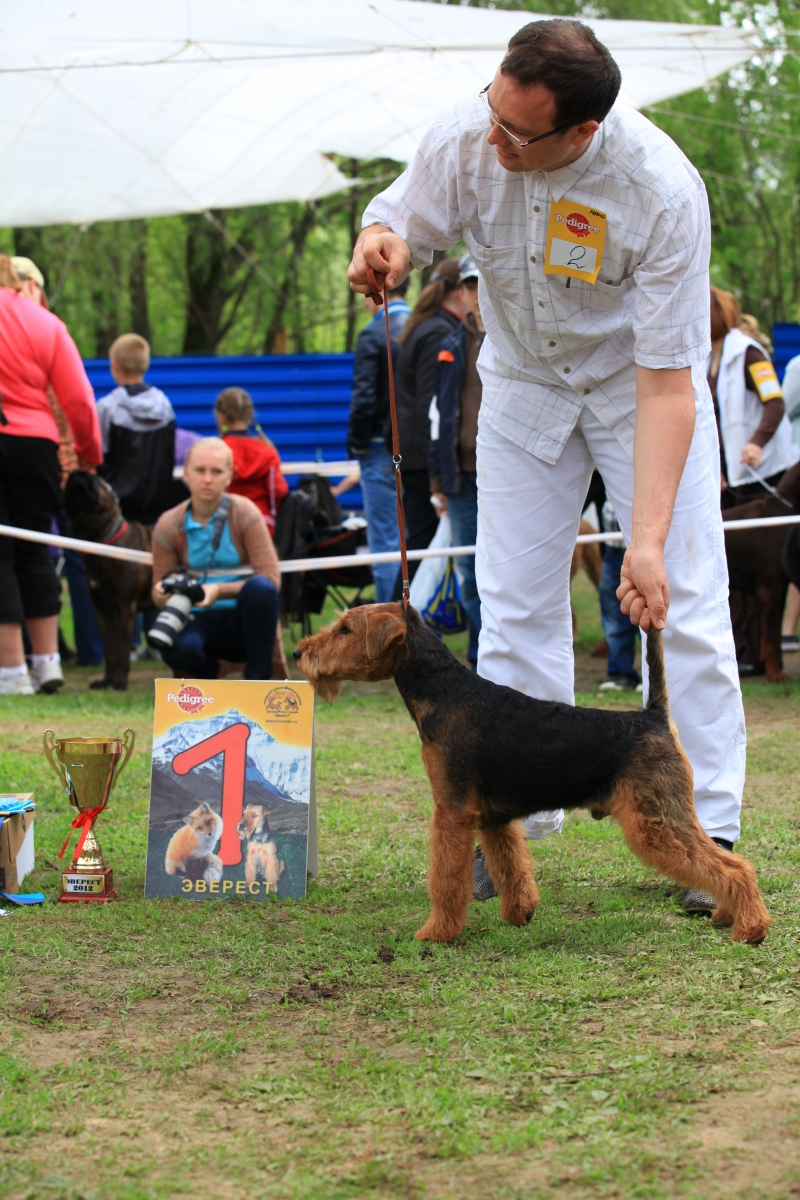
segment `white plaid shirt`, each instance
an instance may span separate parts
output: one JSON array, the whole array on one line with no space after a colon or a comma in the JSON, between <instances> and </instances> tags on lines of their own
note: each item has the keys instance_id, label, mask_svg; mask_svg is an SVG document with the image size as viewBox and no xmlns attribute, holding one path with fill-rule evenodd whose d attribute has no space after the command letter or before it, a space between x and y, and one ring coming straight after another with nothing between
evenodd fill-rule
<instances>
[{"instance_id":1,"label":"white plaid shirt","mask_svg":"<svg viewBox=\"0 0 800 1200\"><path fill-rule=\"evenodd\" d=\"M487 331L479 363L484 383L482 415L498 432L545 461L556 462L585 403L627 449L632 444L635 412L635 366L676 369L692 365L696 388L703 385L705 359L710 350L709 289L710 220L703 180L670 138L636 111L614 107L578 160L554 172L514 173L502 168L486 139L490 119L476 95L441 117L427 134L406 171L367 206L362 224L382 223L407 240L415 267L430 264L433 251L464 240L480 272L480 304ZM565 197L608 213L601 272L595 284L543 272L550 201Z\"/></svg>"}]
</instances>

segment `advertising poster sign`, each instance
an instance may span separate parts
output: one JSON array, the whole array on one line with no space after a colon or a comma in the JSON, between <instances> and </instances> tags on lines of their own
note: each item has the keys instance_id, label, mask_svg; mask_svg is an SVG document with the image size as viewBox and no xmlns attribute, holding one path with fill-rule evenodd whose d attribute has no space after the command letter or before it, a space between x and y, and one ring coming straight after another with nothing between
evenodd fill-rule
<instances>
[{"instance_id":1,"label":"advertising poster sign","mask_svg":"<svg viewBox=\"0 0 800 1200\"><path fill-rule=\"evenodd\" d=\"M231 898L254 900L305 896L307 868L316 874L316 820L313 748L313 691L307 682L230 680L226 681L157 679L156 692L145 896L180 896L191 900Z\"/></svg>"}]
</instances>

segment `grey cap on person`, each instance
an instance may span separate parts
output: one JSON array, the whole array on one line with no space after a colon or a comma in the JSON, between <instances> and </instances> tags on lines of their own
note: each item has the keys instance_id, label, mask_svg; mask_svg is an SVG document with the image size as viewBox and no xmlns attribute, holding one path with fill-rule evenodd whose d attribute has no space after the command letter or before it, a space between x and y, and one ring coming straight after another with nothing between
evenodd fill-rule
<instances>
[{"instance_id":1,"label":"grey cap on person","mask_svg":"<svg viewBox=\"0 0 800 1200\"><path fill-rule=\"evenodd\" d=\"M459 284L463 283L467 280L472 278L479 279L479 273L471 255L467 252L459 261Z\"/></svg>"}]
</instances>

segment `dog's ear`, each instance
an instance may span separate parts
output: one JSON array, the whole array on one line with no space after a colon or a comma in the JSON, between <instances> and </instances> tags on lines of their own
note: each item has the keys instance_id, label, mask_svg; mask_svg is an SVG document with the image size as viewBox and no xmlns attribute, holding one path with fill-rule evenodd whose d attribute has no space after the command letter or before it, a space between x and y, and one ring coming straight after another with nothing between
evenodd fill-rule
<instances>
[{"instance_id":1,"label":"dog's ear","mask_svg":"<svg viewBox=\"0 0 800 1200\"><path fill-rule=\"evenodd\" d=\"M366 651L369 658L373 660L383 657L393 645L399 646L406 638L406 623L403 617L394 613L378 612L365 609L366 621Z\"/></svg>"}]
</instances>

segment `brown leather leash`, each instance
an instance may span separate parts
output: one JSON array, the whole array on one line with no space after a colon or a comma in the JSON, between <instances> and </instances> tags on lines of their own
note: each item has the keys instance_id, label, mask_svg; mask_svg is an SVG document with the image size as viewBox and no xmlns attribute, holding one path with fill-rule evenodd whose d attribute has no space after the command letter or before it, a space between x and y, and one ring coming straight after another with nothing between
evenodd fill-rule
<instances>
[{"instance_id":1,"label":"brown leather leash","mask_svg":"<svg viewBox=\"0 0 800 1200\"><path fill-rule=\"evenodd\" d=\"M388 309L388 294L386 282L386 274L381 275L381 284L375 272L371 267L367 267L367 281L372 291L367 295L376 305L384 305L387 353L388 359L388 372L392 437L392 457L395 475L397 515L400 546L402 581L402 595L404 610L408 609L410 592L406 540L406 527L402 494L401 457L394 382L390 325Z\"/></svg>"}]
</instances>

